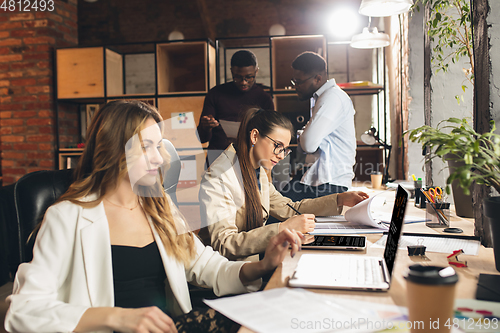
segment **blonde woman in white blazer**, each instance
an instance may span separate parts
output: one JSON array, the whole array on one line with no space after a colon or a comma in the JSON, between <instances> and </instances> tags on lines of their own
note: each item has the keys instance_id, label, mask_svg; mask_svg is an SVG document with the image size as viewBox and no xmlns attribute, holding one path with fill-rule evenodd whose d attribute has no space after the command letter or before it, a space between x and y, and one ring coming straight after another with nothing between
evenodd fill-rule
<instances>
[{"instance_id":1,"label":"blonde woman in white blazer","mask_svg":"<svg viewBox=\"0 0 500 333\"><path fill-rule=\"evenodd\" d=\"M286 230L273 239L263 260L256 263L230 262L209 247L205 247L186 227L179 212L175 210L161 188L159 168L168 166L168 155L162 145L161 117L153 107L140 102L116 101L107 104L96 113L87 134L87 144L74 175L75 181L57 203L49 208L38 231L31 262L21 264L15 277L13 294L8 298L10 305L5 321L5 329L10 332L187 332L209 331L210 326L221 332L235 324L211 309L204 313L192 313L187 281L212 287L217 295L240 293L259 287L260 277L274 269L289 251L288 246L292 245L292 255L299 249L300 234ZM139 298L129 297L128 288L116 289L123 282L130 283ZM156 275L127 280L128 276L154 270ZM124 250L135 255L125 258L117 256ZM129 267L119 267L116 258L124 261ZM140 262L155 262L157 267L149 267ZM117 302L131 304L130 308L118 306ZM155 255L141 255L146 248ZM164 304L166 308L160 309L155 304ZM154 293L159 284L162 291Z\"/></svg>"},{"instance_id":2,"label":"blonde woman in white blazer","mask_svg":"<svg viewBox=\"0 0 500 333\"><path fill-rule=\"evenodd\" d=\"M249 109L241 122L235 145L230 145L211 165L202 178L199 195L201 216L203 228L199 234L205 242L231 260L258 260L256 254L264 252L271 238L283 230L289 228L305 233L315 229L315 214L326 216L341 214L343 206L352 206L369 197L366 193L359 191L346 192L295 202L279 193L268 179L267 175L278 162L286 157L290 151L288 147L293 129L291 122L283 115L277 112L254 109ZM284 222L272 224L265 224L270 215ZM301 213L299 216L290 206Z\"/></svg>"}]
</instances>

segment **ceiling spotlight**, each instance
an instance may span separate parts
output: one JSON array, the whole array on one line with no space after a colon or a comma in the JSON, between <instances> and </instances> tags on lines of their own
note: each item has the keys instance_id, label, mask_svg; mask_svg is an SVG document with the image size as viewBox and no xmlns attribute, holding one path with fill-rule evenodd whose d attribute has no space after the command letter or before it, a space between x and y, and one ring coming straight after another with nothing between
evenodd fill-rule
<instances>
[{"instance_id":1,"label":"ceiling spotlight","mask_svg":"<svg viewBox=\"0 0 500 333\"><path fill-rule=\"evenodd\" d=\"M286 31L284 26L280 24L275 24L271 26L269 30L269 35L272 36L282 36L286 34Z\"/></svg>"},{"instance_id":2,"label":"ceiling spotlight","mask_svg":"<svg viewBox=\"0 0 500 333\"><path fill-rule=\"evenodd\" d=\"M178 40L184 40L184 36L183 33L177 30L174 30L169 34L168 39L169 41Z\"/></svg>"}]
</instances>

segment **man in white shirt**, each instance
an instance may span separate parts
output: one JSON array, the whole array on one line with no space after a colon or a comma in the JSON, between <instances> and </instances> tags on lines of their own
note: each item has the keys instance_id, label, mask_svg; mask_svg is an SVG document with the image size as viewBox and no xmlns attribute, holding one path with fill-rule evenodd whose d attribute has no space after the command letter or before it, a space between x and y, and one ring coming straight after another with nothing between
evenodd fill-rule
<instances>
[{"instance_id":1,"label":"man in white shirt","mask_svg":"<svg viewBox=\"0 0 500 333\"><path fill-rule=\"evenodd\" d=\"M301 148L307 155L304 167L280 192L294 201L348 191L354 177L353 167L355 163L356 145L354 118L355 111L350 97L341 89L337 86L334 79L327 80L326 61L318 54L311 52L305 52L296 57L292 64L293 76L292 82L300 100L310 99L311 111L311 118L302 131L298 131L299 152Z\"/></svg>"}]
</instances>

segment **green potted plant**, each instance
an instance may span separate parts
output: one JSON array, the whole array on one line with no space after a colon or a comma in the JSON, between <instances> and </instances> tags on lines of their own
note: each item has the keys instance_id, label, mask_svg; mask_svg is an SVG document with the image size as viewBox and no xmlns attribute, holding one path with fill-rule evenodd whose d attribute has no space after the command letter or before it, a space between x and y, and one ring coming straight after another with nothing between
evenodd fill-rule
<instances>
[{"instance_id":1,"label":"green potted plant","mask_svg":"<svg viewBox=\"0 0 500 333\"><path fill-rule=\"evenodd\" d=\"M409 139L413 142L417 142L427 149L427 154L424 159L426 163L435 158L441 158L447 161L463 161L462 165L451 171L447 181L446 192L450 193L450 184L456 179L466 195L470 193L470 187L473 182L493 187L500 194L500 135L493 133L496 129L495 122L491 121L491 130L483 134L477 133L469 124L467 119L450 118L439 123L436 128L425 125L409 131ZM484 213L489 219L492 233L494 250L496 262L496 267L500 272L500 196L495 196L484 199Z\"/></svg>"}]
</instances>

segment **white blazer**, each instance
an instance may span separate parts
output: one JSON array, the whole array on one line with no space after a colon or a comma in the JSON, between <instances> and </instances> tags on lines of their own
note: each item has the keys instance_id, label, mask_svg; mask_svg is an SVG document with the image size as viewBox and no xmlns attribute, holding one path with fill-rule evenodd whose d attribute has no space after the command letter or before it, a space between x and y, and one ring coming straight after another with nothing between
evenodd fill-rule
<instances>
[{"instance_id":1,"label":"white blazer","mask_svg":"<svg viewBox=\"0 0 500 333\"><path fill-rule=\"evenodd\" d=\"M7 298L10 304L5 320L5 329L10 332L72 332L83 314L89 307L114 307L114 294L109 227L102 202L93 208L84 208L68 201L64 201L50 207L46 213L34 246L32 262L19 265L14 282L13 294ZM230 262L210 247L205 247L195 235L195 242L197 255L187 268L167 253L158 235L150 220L151 227L164 265L168 282L166 292L172 294L175 300L173 310L175 314L188 313L191 309L187 280L202 285L212 287L217 295L240 293L255 289L257 283L246 287L240 281L239 272L244 262Z\"/></svg>"}]
</instances>

